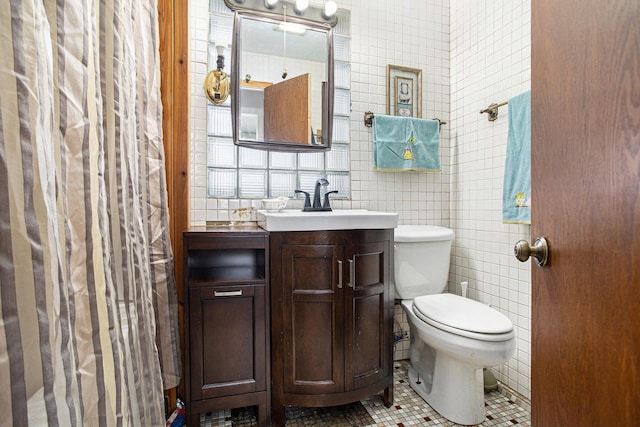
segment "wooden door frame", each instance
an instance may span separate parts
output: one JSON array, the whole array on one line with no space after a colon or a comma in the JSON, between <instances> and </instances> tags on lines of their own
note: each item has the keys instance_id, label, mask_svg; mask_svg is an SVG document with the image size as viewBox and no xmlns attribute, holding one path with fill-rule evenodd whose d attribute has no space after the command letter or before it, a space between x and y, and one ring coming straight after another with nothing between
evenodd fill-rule
<instances>
[{"instance_id":1,"label":"wooden door frame","mask_svg":"<svg viewBox=\"0 0 640 427\"><path fill-rule=\"evenodd\" d=\"M162 124L170 222L170 233L172 244L179 309L178 317L179 321L181 354L184 354L183 283L183 249L182 232L189 227L189 152L190 142L189 61L188 48L189 42L188 19L188 0L158 0L160 49L161 93L163 108ZM176 389L166 390L168 412L175 408L176 393L184 394L184 380L181 380L180 386Z\"/></svg>"}]
</instances>

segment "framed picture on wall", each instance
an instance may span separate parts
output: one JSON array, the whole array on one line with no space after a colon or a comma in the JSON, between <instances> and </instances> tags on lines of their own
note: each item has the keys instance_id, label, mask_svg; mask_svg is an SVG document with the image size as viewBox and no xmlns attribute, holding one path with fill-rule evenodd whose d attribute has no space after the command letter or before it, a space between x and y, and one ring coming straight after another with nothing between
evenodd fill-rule
<instances>
[{"instance_id":1,"label":"framed picture on wall","mask_svg":"<svg viewBox=\"0 0 640 427\"><path fill-rule=\"evenodd\" d=\"M392 65L387 65L387 102L386 115L392 115L422 118L422 70Z\"/></svg>"}]
</instances>

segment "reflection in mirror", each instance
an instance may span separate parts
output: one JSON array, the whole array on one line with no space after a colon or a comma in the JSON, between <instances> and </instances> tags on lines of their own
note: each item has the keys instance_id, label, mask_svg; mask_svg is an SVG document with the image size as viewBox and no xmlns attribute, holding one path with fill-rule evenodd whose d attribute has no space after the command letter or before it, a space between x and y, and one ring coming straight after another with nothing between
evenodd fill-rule
<instances>
[{"instance_id":1,"label":"reflection in mirror","mask_svg":"<svg viewBox=\"0 0 640 427\"><path fill-rule=\"evenodd\" d=\"M304 21L287 15L287 9L285 5L282 17L249 11L236 11L234 30L232 77L233 89L231 99L234 124L234 142L239 145L260 149L289 151L326 150L330 148L333 122L333 68L332 29L330 25Z\"/></svg>"}]
</instances>

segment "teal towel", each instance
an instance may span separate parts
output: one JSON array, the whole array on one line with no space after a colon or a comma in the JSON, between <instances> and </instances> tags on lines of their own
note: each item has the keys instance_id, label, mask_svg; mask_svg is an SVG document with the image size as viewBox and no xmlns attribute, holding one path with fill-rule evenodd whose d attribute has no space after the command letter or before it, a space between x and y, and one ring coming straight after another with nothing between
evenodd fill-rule
<instances>
[{"instance_id":1,"label":"teal towel","mask_svg":"<svg viewBox=\"0 0 640 427\"><path fill-rule=\"evenodd\" d=\"M373 139L374 147L374 169L382 171L440 171L439 146L439 121L398 116L376 115L374 119Z\"/></svg>"},{"instance_id":2,"label":"teal towel","mask_svg":"<svg viewBox=\"0 0 640 427\"><path fill-rule=\"evenodd\" d=\"M503 223L531 224L531 90L508 100L508 136L504 178L503 205Z\"/></svg>"}]
</instances>

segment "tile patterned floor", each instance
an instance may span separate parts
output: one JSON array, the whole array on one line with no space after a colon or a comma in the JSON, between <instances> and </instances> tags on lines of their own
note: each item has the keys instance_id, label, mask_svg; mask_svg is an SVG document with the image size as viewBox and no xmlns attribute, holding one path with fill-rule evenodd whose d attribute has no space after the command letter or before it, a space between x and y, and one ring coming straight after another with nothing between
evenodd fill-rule
<instances>
[{"instance_id":1,"label":"tile patterned floor","mask_svg":"<svg viewBox=\"0 0 640 427\"><path fill-rule=\"evenodd\" d=\"M450 427L458 425L443 418L436 412L418 395L410 388L407 378L408 361L394 362L394 404L389 409L385 407L380 396L374 396L359 403L331 408L287 408L287 427L316 427L320 426L341 427L396 427L435 426ZM496 390L486 394L487 419L481 424L482 427L495 426L508 426L527 427L531 426L529 413L512 400ZM248 427L255 426L255 413L251 407L238 410L211 413L201 418L201 427Z\"/></svg>"}]
</instances>

